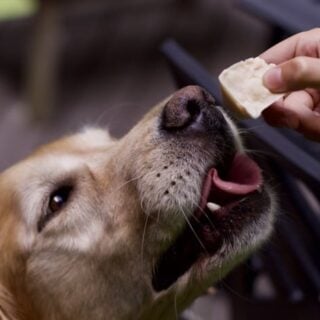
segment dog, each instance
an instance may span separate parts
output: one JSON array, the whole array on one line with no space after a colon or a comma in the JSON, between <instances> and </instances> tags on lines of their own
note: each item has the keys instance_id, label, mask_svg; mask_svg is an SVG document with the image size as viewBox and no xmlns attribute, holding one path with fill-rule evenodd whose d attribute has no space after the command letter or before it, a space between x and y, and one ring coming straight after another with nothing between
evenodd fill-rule
<instances>
[{"instance_id":1,"label":"dog","mask_svg":"<svg viewBox=\"0 0 320 320\"><path fill-rule=\"evenodd\" d=\"M235 125L205 90L197 86L188 86L178 91L152 109L129 133L119 140L114 139L103 129L89 128L41 147L24 160L4 171L0 177L0 318L7 320L86 320L90 319L141 320L173 319L197 297L260 246L271 234L275 213L275 198L269 186L264 182L262 171L246 152Z\"/></svg>"}]
</instances>

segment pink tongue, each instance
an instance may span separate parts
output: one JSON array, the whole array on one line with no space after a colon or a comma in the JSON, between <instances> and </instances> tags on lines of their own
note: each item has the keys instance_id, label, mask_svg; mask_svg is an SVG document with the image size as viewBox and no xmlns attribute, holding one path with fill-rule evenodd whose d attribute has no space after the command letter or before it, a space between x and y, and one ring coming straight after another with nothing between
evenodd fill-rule
<instances>
[{"instance_id":1,"label":"pink tongue","mask_svg":"<svg viewBox=\"0 0 320 320\"><path fill-rule=\"evenodd\" d=\"M231 195L245 195L257 190L262 184L262 176L261 171L257 164L250 158L246 154L238 153L234 157L228 176L224 180L220 178L218 173L215 168L211 169L209 174L211 175L212 179L212 193L219 193Z\"/></svg>"},{"instance_id":2,"label":"pink tongue","mask_svg":"<svg viewBox=\"0 0 320 320\"><path fill-rule=\"evenodd\" d=\"M234 158L226 178L222 179L215 168L211 168L204 182L200 204L200 208L205 208L207 202L213 202L218 204L224 206L240 199L250 193L257 190L263 183L261 171L257 164L245 154L241 153L237 153ZM199 210L199 215L201 215L202 210Z\"/></svg>"}]
</instances>

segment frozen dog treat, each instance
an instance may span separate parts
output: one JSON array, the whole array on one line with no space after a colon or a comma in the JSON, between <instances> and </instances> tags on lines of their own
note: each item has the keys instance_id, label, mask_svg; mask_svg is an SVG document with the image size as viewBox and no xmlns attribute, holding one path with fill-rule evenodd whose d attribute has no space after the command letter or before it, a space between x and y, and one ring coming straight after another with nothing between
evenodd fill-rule
<instances>
[{"instance_id":1,"label":"frozen dog treat","mask_svg":"<svg viewBox=\"0 0 320 320\"><path fill-rule=\"evenodd\" d=\"M263 110L282 97L285 94L275 94L270 92L263 84L263 76L267 70L275 66L274 64L267 64L262 58L256 57L258 58L251 58L237 63L222 71L219 78L223 99L227 107L234 111L239 118L258 118L261 114Z\"/></svg>"}]
</instances>

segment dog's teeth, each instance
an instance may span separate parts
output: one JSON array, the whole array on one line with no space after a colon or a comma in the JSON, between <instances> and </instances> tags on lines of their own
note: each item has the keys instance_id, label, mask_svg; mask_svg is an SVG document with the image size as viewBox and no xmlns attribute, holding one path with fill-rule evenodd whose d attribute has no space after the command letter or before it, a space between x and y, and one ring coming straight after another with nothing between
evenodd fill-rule
<instances>
[{"instance_id":1,"label":"dog's teeth","mask_svg":"<svg viewBox=\"0 0 320 320\"><path fill-rule=\"evenodd\" d=\"M220 209L221 207L221 206L215 203L209 202L208 201L207 206L210 211L215 211Z\"/></svg>"}]
</instances>

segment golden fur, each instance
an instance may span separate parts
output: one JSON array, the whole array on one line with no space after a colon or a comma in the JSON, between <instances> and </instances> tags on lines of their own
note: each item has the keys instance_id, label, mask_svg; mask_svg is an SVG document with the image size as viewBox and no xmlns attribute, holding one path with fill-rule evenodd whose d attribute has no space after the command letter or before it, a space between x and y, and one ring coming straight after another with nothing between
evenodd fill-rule
<instances>
[{"instance_id":1,"label":"golden fur","mask_svg":"<svg viewBox=\"0 0 320 320\"><path fill-rule=\"evenodd\" d=\"M181 141L177 144L159 134L159 120L166 100L153 109L121 140L114 140L103 129L87 129L42 147L26 159L3 172L0 177L0 319L22 320L55 320L110 319L123 320L172 319L208 286L225 274L250 251L270 235L273 217L271 205L259 222L242 231L236 244L224 244L218 254L195 265L168 289L157 293L153 289L150 281L153 269L159 255L172 243L176 236L186 225L185 218L192 214L199 200L203 177L210 158L219 151L202 149L189 143L192 149L182 150ZM66 206L39 232L37 225L52 192L63 183L72 184L74 189ZM177 186L170 186L172 178L177 178ZM183 175L184 182L179 184L178 175ZM163 196L168 188L170 196ZM239 139L235 137L235 143L239 145ZM175 157L178 151L180 156L179 160Z\"/></svg>"}]
</instances>

